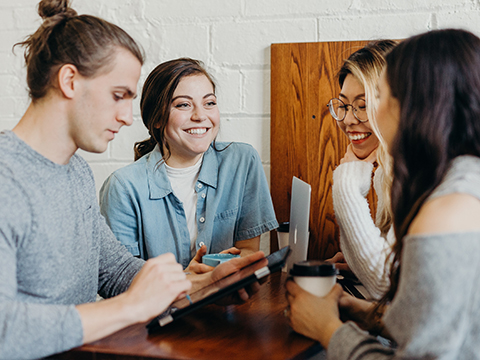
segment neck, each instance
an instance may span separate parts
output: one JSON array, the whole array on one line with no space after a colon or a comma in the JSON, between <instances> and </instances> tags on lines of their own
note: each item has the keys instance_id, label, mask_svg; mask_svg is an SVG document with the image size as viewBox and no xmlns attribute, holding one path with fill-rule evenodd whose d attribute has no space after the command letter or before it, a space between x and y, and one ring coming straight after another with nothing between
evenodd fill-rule
<instances>
[{"instance_id":1,"label":"neck","mask_svg":"<svg viewBox=\"0 0 480 360\"><path fill-rule=\"evenodd\" d=\"M47 97L29 105L27 110L17 125L13 129L14 133L36 151L53 162L60 164L67 164L78 148L69 134L67 118L66 106L65 102L57 101L47 96Z\"/></svg>"}]
</instances>

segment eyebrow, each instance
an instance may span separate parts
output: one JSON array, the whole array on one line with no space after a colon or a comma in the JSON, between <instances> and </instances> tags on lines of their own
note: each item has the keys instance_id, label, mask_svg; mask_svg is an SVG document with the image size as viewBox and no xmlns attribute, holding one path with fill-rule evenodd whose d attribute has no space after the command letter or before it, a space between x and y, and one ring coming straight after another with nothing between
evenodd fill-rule
<instances>
[{"instance_id":1,"label":"eyebrow","mask_svg":"<svg viewBox=\"0 0 480 360\"><path fill-rule=\"evenodd\" d=\"M194 100L193 99L191 96L187 95L179 95L175 97L172 100L172 102L179 98L185 98L190 100ZM211 96L214 96L216 99L216 95L213 93L209 93L205 95L204 94L203 99L207 98Z\"/></svg>"},{"instance_id":2,"label":"eyebrow","mask_svg":"<svg viewBox=\"0 0 480 360\"><path fill-rule=\"evenodd\" d=\"M360 98L364 98L365 97L365 93L363 93L358 95L353 99L355 100ZM344 99L348 99L347 96L346 96L341 93L340 92L339 97L343 97Z\"/></svg>"},{"instance_id":3,"label":"eyebrow","mask_svg":"<svg viewBox=\"0 0 480 360\"><path fill-rule=\"evenodd\" d=\"M114 89L117 90L122 90L126 92L127 96L133 98L133 99L137 98L137 96L136 92L132 91L128 86L115 86Z\"/></svg>"}]
</instances>

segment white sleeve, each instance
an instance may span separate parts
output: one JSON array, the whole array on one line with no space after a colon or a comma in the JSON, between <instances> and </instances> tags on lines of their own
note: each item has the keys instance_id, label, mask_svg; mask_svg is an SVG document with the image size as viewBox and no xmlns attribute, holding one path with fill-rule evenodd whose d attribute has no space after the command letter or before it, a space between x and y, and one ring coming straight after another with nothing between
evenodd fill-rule
<instances>
[{"instance_id":1,"label":"white sleeve","mask_svg":"<svg viewBox=\"0 0 480 360\"><path fill-rule=\"evenodd\" d=\"M385 262L394 238L393 227L388 233L386 238L382 237L372 218L368 202L366 198L370 188L372 180L373 165L369 163L360 161L355 161L339 165L333 174L333 201L335 214L340 230L340 243L341 249L350 268L362 283L373 298L380 298L389 287L388 273L385 273Z\"/></svg>"}]
</instances>

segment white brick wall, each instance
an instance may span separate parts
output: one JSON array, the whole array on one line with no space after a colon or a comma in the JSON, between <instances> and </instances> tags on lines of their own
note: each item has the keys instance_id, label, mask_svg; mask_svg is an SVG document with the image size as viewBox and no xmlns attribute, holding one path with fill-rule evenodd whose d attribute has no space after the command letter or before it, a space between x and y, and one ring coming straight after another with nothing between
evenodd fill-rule
<instances>
[{"instance_id":1,"label":"white brick wall","mask_svg":"<svg viewBox=\"0 0 480 360\"><path fill-rule=\"evenodd\" d=\"M294 2L289 0L110 0L73 0L73 7L80 13L87 13L103 17L121 26L143 45L148 58L143 69L139 89L148 73L160 62L182 56L188 56L202 60L217 80L219 103L222 116L220 140L248 142L259 151L268 179L270 169L269 128L270 106L270 43L372 39L381 38L403 38L422 31L447 27L463 27L480 35L480 2L475 0L302 0ZM40 23L36 10L37 0L0 0L0 129L11 129L22 115L28 104L23 65L23 52L19 47L15 57L12 53L12 45L34 31ZM133 161L133 143L147 136L139 115L139 103L137 99L134 104L135 123L129 128L123 128L105 154L87 154L82 152L94 171L98 189L112 171Z\"/></svg>"}]
</instances>

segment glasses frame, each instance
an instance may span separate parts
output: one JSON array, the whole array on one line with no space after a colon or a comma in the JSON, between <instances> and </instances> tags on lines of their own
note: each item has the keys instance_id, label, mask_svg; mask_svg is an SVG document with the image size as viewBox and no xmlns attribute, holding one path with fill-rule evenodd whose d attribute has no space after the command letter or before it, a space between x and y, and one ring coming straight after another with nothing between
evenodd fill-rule
<instances>
[{"instance_id":1,"label":"glasses frame","mask_svg":"<svg viewBox=\"0 0 480 360\"><path fill-rule=\"evenodd\" d=\"M359 110L351 104L346 104L345 102L338 98L333 98L331 99L330 99L327 105L328 108L331 115L334 119L335 121L339 122L343 121L346 117L350 107L355 118L361 123L368 122L368 118L364 120L359 119L356 113ZM345 112L343 118L339 119L336 116L336 114L333 108L332 102L335 100L341 102L345 107Z\"/></svg>"}]
</instances>

